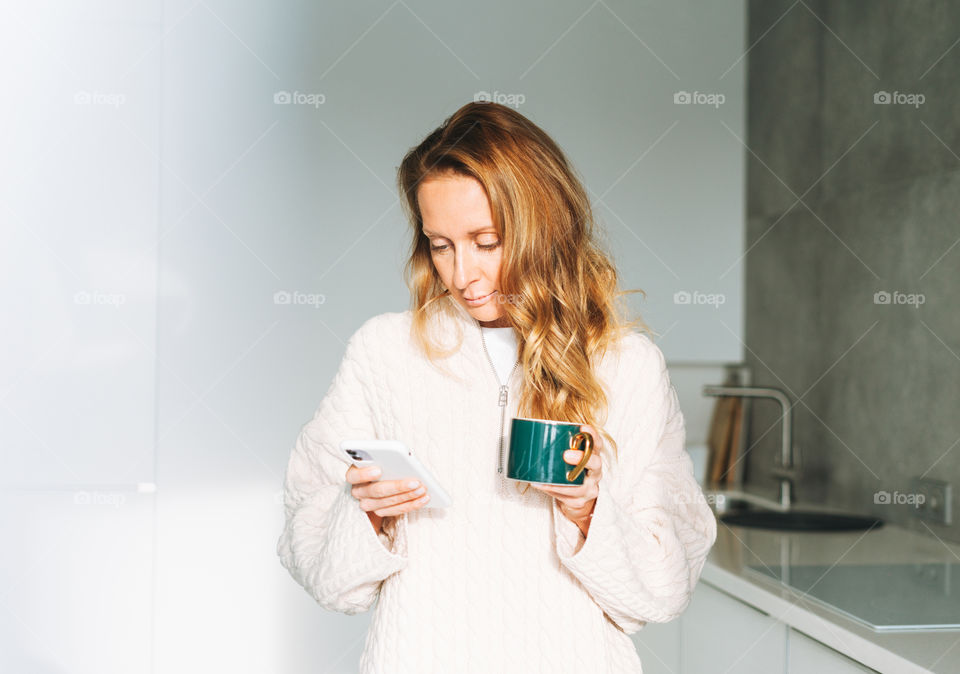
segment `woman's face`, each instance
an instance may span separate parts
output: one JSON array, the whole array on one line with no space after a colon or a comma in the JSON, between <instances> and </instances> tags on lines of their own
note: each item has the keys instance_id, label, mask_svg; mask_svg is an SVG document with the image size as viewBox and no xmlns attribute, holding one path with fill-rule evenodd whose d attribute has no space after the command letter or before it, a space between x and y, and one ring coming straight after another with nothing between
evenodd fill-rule
<instances>
[{"instance_id":1,"label":"woman's face","mask_svg":"<svg viewBox=\"0 0 960 674\"><path fill-rule=\"evenodd\" d=\"M498 289L502 245L493 223L489 202L480 183L473 178L449 174L425 180L418 188L418 202L422 217L424 234L429 238L433 263L440 278L455 300L461 303L473 317L486 327L503 327L510 325L505 321ZM479 302L469 301L480 298Z\"/></svg>"}]
</instances>

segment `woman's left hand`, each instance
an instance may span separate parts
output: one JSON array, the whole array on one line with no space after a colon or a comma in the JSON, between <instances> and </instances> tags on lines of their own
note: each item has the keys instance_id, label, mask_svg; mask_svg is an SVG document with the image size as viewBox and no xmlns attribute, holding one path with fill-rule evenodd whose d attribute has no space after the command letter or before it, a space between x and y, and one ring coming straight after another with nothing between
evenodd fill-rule
<instances>
[{"instance_id":1,"label":"woman's left hand","mask_svg":"<svg viewBox=\"0 0 960 674\"><path fill-rule=\"evenodd\" d=\"M586 536L589 525L589 520L594 508L599 491L598 484L602 476L602 463L600 455L603 439L591 426L581 425L581 431L588 432L593 436L593 452L586 465L583 484L570 486L530 484L533 487L558 499L561 512L572 522L578 525ZM565 450L564 461L573 467L579 463L585 453L581 450Z\"/></svg>"}]
</instances>

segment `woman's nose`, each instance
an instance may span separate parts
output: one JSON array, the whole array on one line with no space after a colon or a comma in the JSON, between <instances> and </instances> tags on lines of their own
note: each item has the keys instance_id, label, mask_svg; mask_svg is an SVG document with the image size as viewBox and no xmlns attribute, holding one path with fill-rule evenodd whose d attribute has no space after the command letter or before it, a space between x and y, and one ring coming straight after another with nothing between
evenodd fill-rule
<instances>
[{"instance_id":1,"label":"woman's nose","mask_svg":"<svg viewBox=\"0 0 960 674\"><path fill-rule=\"evenodd\" d=\"M456 252L454 262L454 282L457 287L461 289L465 288L476 278L477 274L478 266L474 257L468 253L460 252Z\"/></svg>"}]
</instances>

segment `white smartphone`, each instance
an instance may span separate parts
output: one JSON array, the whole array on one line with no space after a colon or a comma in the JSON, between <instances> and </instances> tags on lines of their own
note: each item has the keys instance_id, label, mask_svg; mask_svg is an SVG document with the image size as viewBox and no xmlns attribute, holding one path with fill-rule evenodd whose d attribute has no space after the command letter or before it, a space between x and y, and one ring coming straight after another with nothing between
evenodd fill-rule
<instances>
[{"instance_id":1,"label":"white smartphone","mask_svg":"<svg viewBox=\"0 0 960 674\"><path fill-rule=\"evenodd\" d=\"M452 499L435 478L403 442L394 440L345 440L340 443L340 447L349 462L363 469L375 463L381 470L381 475L378 480L394 480L412 478L419 480L430 496L430 501L422 508L446 508L452 505Z\"/></svg>"}]
</instances>

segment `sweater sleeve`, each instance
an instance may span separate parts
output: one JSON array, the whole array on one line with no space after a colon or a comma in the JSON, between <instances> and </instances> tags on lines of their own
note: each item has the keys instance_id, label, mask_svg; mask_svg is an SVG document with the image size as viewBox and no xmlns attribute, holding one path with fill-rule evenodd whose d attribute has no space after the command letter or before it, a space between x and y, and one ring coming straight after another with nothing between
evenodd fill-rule
<instances>
[{"instance_id":1,"label":"sweater sleeve","mask_svg":"<svg viewBox=\"0 0 960 674\"><path fill-rule=\"evenodd\" d=\"M284 481L285 526L277 545L277 552L283 565L291 575L323 608L352 615L369 609L378 595L382 580L407 566L406 517L384 519L384 529L390 533L377 533L355 497L345 476L350 463L340 454L339 443L345 439L374 439L372 395L369 388L373 383L366 354L369 324L365 324L351 337L336 375L313 418L302 427L290 457Z\"/></svg>"},{"instance_id":2,"label":"sweater sleeve","mask_svg":"<svg viewBox=\"0 0 960 674\"><path fill-rule=\"evenodd\" d=\"M660 349L644 335L638 335L643 346L625 356L630 362L622 361L611 407L624 405L612 434L618 443L617 465L609 465L606 448L602 456L603 472L588 534L585 539L577 526L562 515L557 499L552 500L557 555L564 566L576 577L610 619L626 634L634 634L647 622L667 622L679 616L687 606L717 532L716 520L693 474L692 460L685 449L685 423Z\"/></svg>"}]
</instances>

